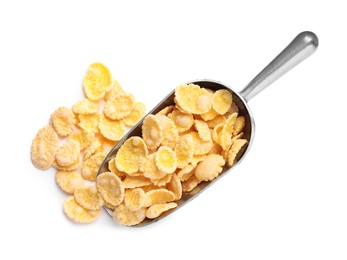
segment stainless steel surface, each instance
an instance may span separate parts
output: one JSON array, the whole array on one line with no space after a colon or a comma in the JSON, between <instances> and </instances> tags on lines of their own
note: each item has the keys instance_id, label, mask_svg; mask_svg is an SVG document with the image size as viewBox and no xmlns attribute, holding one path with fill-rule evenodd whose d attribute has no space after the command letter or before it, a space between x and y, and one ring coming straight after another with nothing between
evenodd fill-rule
<instances>
[{"instance_id":1,"label":"stainless steel surface","mask_svg":"<svg viewBox=\"0 0 347 260\"><path fill-rule=\"evenodd\" d=\"M233 168L243 160L250 148L254 137L255 125L253 117L247 103L247 101L264 89L274 81L310 55L318 46L318 38L311 32L303 32L298 35L270 64L249 83L240 94L227 85L217 81L209 80L196 80L188 83L198 84L202 87L214 90L222 89L226 89L232 92L234 101L239 108L239 115L245 116L246 120L243 137L250 141L248 145L239 153L237 163L231 168ZM174 209L164 213L156 219L146 219L136 227L147 225L155 222L161 219L175 211L197 196L203 191L217 181L231 169L230 167L225 166L219 176L210 182L203 182L190 192L183 194L181 199L177 202L178 206ZM98 174L108 171L108 162L115 156L117 151L126 140L132 136L142 136L141 128L144 118L129 131L112 149L100 167ZM162 100L155 108L151 110L148 114L154 114L158 112L166 106L174 104L174 90L169 95ZM105 207L108 213L112 216L113 211Z\"/></svg>"}]
</instances>

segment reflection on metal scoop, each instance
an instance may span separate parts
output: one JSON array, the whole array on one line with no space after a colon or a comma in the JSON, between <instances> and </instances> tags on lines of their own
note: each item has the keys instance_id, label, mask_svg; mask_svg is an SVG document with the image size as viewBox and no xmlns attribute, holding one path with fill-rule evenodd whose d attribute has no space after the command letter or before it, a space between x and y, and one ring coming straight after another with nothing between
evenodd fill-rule
<instances>
[{"instance_id":1,"label":"reflection on metal scoop","mask_svg":"<svg viewBox=\"0 0 347 260\"><path fill-rule=\"evenodd\" d=\"M231 167L225 166L219 176L211 181L201 183L194 189L190 192L183 194L180 200L174 201L179 205L174 209L164 213L157 218L153 219L147 219L135 226L144 226L155 222L170 214L194 198L204 190L217 181L244 158L251 146L254 136L255 126L253 117L249 108L247 102L272 83L309 56L318 48L318 38L314 33L306 31L299 34L294 39L279 55L256 76L239 94L227 85L214 80L198 80L186 83L188 84L193 83L201 87L210 89L215 91L221 89L226 89L233 94L233 102L239 107L239 115L244 116L246 120L243 138L249 141L248 145L238 154L237 163ZM100 167L98 174L108 171L108 162L115 156L117 151L127 139L133 136L141 136L143 119L138 124L133 127L111 150ZM155 114L165 107L174 104L174 91L173 91L165 98L152 110L147 114ZM112 216L113 211L105 207L108 213Z\"/></svg>"}]
</instances>

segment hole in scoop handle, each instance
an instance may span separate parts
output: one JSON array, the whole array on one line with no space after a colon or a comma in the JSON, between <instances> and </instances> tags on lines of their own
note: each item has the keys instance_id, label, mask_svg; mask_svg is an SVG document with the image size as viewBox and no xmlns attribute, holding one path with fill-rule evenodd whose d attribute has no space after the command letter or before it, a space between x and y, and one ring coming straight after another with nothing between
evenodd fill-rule
<instances>
[{"instance_id":1,"label":"hole in scoop handle","mask_svg":"<svg viewBox=\"0 0 347 260\"><path fill-rule=\"evenodd\" d=\"M291 43L272 61L243 89L240 93L244 98L247 102L283 75L301 62L314 53L318 46L318 40L317 36L313 33L308 31L304 31L297 35Z\"/></svg>"}]
</instances>

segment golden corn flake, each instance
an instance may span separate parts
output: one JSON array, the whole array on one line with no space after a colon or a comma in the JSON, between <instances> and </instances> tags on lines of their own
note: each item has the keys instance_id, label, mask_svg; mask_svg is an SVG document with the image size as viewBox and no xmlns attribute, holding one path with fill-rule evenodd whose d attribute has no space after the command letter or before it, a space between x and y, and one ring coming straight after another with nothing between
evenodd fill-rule
<instances>
[{"instance_id":1,"label":"golden corn flake","mask_svg":"<svg viewBox=\"0 0 347 260\"><path fill-rule=\"evenodd\" d=\"M156 165L158 168L160 170L167 173L172 173L176 170L177 166L177 162L176 153L169 147L165 146L161 146L156 153L155 157L155 161Z\"/></svg>"},{"instance_id":2,"label":"golden corn flake","mask_svg":"<svg viewBox=\"0 0 347 260\"><path fill-rule=\"evenodd\" d=\"M226 120L226 117L223 115L219 115L214 118L214 119L207 121L208 126L212 129L216 127L216 126L220 124L224 124Z\"/></svg>"},{"instance_id":3,"label":"golden corn flake","mask_svg":"<svg viewBox=\"0 0 347 260\"><path fill-rule=\"evenodd\" d=\"M233 102L230 107L228 114L230 114L230 115L234 113L238 113L237 114L239 113L239 109L237 105Z\"/></svg>"},{"instance_id":4,"label":"golden corn flake","mask_svg":"<svg viewBox=\"0 0 347 260\"><path fill-rule=\"evenodd\" d=\"M97 113L99 108L98 103L97 103L86 98L79 101L72 106L72 110L74 113L84 115L89 114L93 114Z\"/></svg>"},{"instance_id":5,"label":"golden corn flake","mask_svg":"<svg viewBox=\"0 0 347 260\"><path fill-rule=\"evenodd\" d=\"M175 124L177 129L178 129L179 133L182 133L190 129L194 122L194 118L192 114L191 113L187 113L181 112L182 111L175 109L168 117L172 119Z\"/></svg>"},{"instance_id":6,"label":"golden corn flake","mask_svg":"<svg viewBox=\"0 0 347 260\"><path fill-rule=\"evenodd\" d=\"M99 128L101 134L106 138L113 141L117 141L121 139L123 136L125 132L125 126L123 121L121 120L112 120L104 116L101 116L99 120L98 128Z\"/></svg>"},{"instance_id":7,"label":"golden corn flake","mask_svg":"<svg viewBox=\"0 0 347 260\"><path fill-rule=\"evenodd\" d=\"M86 209L91 210L100 210L103 204L103 200L101 196L100 196L96 187L94 186L84 186L84 187L76 189L74 193L74 197L76 202L81 206Z\"/></svg>"},{"instance_id":8,"label":"golden corn flake","mask_svg":"<svg viewBox=\"0 0 347 260\"><path fill-rule=\"evenodd\" d=\"M124 188L122 184L122 182L119 177L114 174L110 172L105 172L98 175L96 181L96 185L99 192L99 193L104 200L114 206L116 206L123 202L124 196Z\"/></svg>"},{"instance_id":9,"label":"golden corn flake","mask_svg":"<svg viewBox=\"0 0 347 260\"><path fill-rule=\"evenodd\" d=\"M177 142L179 137L179 133L174 122L169 118L163 115L158 115L157 117L159 120L160 129L162 130L161 144L165 146L167 146L173 149L175 148Z\"/></svg>"},{"instance_id":10,"label":"golden corn flake","mask_svg":"<svg viewBox=\"0 0 347 260\"><path fill-rule=\"evenodd\" d=\"M105 201L103 203L105 204L103 205L110 209L114 210L115 208L115 206L114 206L109 203Z\"/></svg>"},{"instance_id":11,"label":"golden corn flake","mask_svg":"<svg viewBox=\"0 0 347 260\"><path fill-rule=\"evenodd\" d=\"M172 175L173 174L168 174L163 177L159 179L154 179L150 180L154 183L153 184L159 187L164 186L171 181Z\"/></svg>"},{"instance_id":12,"label":"golden corn flake","mask_svg":"<svg viewBox=\"0 0 347 260\"><path fill-rule=\"evenodd\" d=\"M84 180L79 172L75 171L61 171L57 170L56 173L55 178L56 182L61 189L65 192L69 194L73 194L75 190L83 187L84 185Z\"/></svg>"},{"instance_id":13,"label":"golden corn flake","mask_svg":"<svg viewBox=\"0 0 347 260\"><path fill-rule=\"evenodd\" d=\"M219 124L213 128L212 133L212 139L215 143L220 144L220 134L224 126L224 123L220 123L222 124Z\"/></svg>"},{"instance_id":14,"label":"golden corn flake","mask_svg":"<svg viewBox=\"0 0 347 260\"><path fill-rule=\"evenodd\" d=\"M204 154L202 155L194 155L191 161L191 164L196 165L201 161L203 161L206 157L208 155Z\"/></svg>"},{"instance_id":15,"label":"golden corn flake","mask_svg":"<svg viewBox=\"0 0 347 260\"><path fill-rule=\"evenodd\" d=\"M127 208L124 204L120 204L120 205L116 207L113 213L113 219L118 223L122 225L129 226L131 226L136 225L140 223L145 219L146 215L146 208L141 208L135 211L132 211Z\"/></svg>"},{"instance_id":16,"label":"golden corn flake","mask_svg":"<svg viewBox=\"0 0 347 260\"><path fill-rule=\"evenodd\" d=\"M219 115L212 107L209 111L200 115L201 117L204 121L208 121L213 119L217 117Z\"/></svg>"},{"instance_id":17,"label":"golden corn flake","mask_svg":"<svg viewBox=\"0 0 347 260\"><path fill-rule=\"evenodd\" d=\"M111 98L116 95L123 94L125 94L126 93L121 86L117 80L112 80L111 89L105 94L104 99L106 101L107 101Z\"/></svg>"},{"instance_id":18,"label":"golden corn flake","mask_svg":"<svg viewBox=\"0 0 347 260\"><path fill-rule=\"evenodd\" d=\"M167 106L161 110L157 113L155 114L158 115L164 115L166 116L173 111L175 107L172 105L168 106Z\"/></svg>"},{"instance_id":19,"label":"golden corn flake","mask_svg":"<svg viewBox=\"0 0 347 260\"><path fill-rule=\"evenodd\" d=\"M134 211L138 210L143 207L144 201L145 203L146 195L142 188L134 188L136 189L126 190L124 198L124 204L130 211Z\"/></svg>"},{"instance_id":20,"label":"golden corn flake","mask_svg":"<svg viewBox=\"0 0 347 260\"><path fill-rule=\"evenodd\" d=\"M203 155L208 153L212 148L213 142L211 138L209 141L206 141L202 140L197 132L190 132L192 133L187 134L192 136L194 140L194 145L195 149L194 154L197 155Z\"/></svg>"},{"instance_id":21,"label":"golden corn flake","mask_svg":"<svg viewBox=\"0 0 347 260\"><path fill-rule=\"evenodd\" d=\"M81 174L84 179L91 181L95 181L96 179L97 174L100 167L107 154L105 153L97 153L93 155L85 161L83 163L81 169Z\"/></svg>"},{"instance_id":22,"label":"golden corn flake","mask_svg":"<svg viewBox=\"0 0 347 260\"><path fill-rule=\"evenodd\" d=\"M73 171L81 167L83 160L81 155L79 153L79 155L76 161L71 164L67 166L62 166L57 163L56 160L54 161L52 165L57 169L63 171Z\"/></svg>"},{"instance_id":23,"label":"golden corn flake","mask_svg":"<svg viewBox=\"0 0 347 260\"><path fill-rule=\"evenodd\" d=\"M210 109L212 105L212 98L213 94L209 91L194 84L187 85L181 85L176 88L175 93L175 97L178 105L185 111L195 114L200 114L207 113Z\"/></svg>"},{"instance_id":24,"label":"golden corn flake","mask_svg":"<svg viewBox=\"0 0 347 260\"><path fill-rule=\"evenodd\" d=\"M116 156L116 165L119 171L122 171L128 174L130 174L135 173L139 171L140 165L142 158L146 158L148 154L148 150L146 145L144 141L141 137L135 136L133 136L124 142L124 143L119 149Z\"/></svg>"},{"instance_id":25,"label":"golden corn flake","mask_svg":"<svg viewBox=\"0 0 347 260\"><path fill-rule=\"evenodd\" d=\"M131 127L137 124L142 118L145 115L146 111L146 107L142 102L136 101L135 100L134 106L130 114L123 119L124 123L128 126Z\"/></svg>"},{"instance_id":26,"label":"golden corn flake","mask_svg":"<svg viewBox=\"0 0 347 260\"><path fill-rule=\"evenodd\" d=\"M182 188L181 181L177 176L176 174L173 174L171 179L169 183L166 184L166 187L167 189L175 194L175 199L173 200L179 200L181 198L182 194Z\"/></svg>"},{"instance_id":27,"label":"golden corn flake","mask_svg":"<svg viewBox=\"0 0 347 260\"><path fill-rule=\"evenodd\" d=\"M84 79L83 84L85 95L86 95L88 99L95 101L100 99L104 97L105 93L109 91L112 87L112 79L111 74L108 68L102 64L100 63L94 63L88 67L87 73Z\"/></svg>"},{"instance_id":28,"label":"golden corn flake","mask_svg":"<svg viewBox=\"0 0 347 260\"><path fill-rule=\"evenodd\" d=\"M219 89L221 90L217 90L213 95L212 100L212 106L213 108L218 114L223 115L229 111L231 105L233 100L232 95L228 90L224 89Z\"/></svg>"},{"instance_id":29,"label":"golden corn flake","mask_svg":"<svg viewBox=\"0 0 347 260\"><path fill-rule=\"evenodd\" d=\"M67 217L76 222L81 223L89 223L95 220L99 216L100 212L100 210L89 210L82 207L76 202L73 196L70 196L64 203L64 213L65 213Z\"/></svg>"},{"instance_id":30,"label":"golden corn flake","mask_svg":"<svg viewBox=\"0 0 347 260\"><path fill-rule=\"evenodd\" d=\"M183 168L188 165L192 158L193 158L195 150L195 145L194 138L189 134L187 134L182 136L179 140L178 144L176 146L174 152L175 150L177 161L177 167L182 169Z\"/></svg>"},{"instance_id":31,"label":"golden corn flake","mask_svg":"<svg viewBox=\"0 0 347 260\"><path fill-rule=\"evenodd\" d=\"M162 130L159 123L159 119L157 116L153 115L148 115L144 120L142 126L142 136L149 149L153 150L157 148L160 144L162 140Z\"/></svg>"},{"instance_id":32,"label":"golden corn flake","mask_svg":"<svg viewBox=\"0 0 347 260\"><path fill-rule=\"evenodd\" d=\"M112 148L116 145L117 141L113 141L106 138L102 136L101 137L100 135L99 140L101 144L101 146L98 151L99 152L109 153Z\"/></svg>"},{"instance_id":33,"label":"golden corn flake","mask_svg":"<svg viewBox=\"0 0 347 260\"><path fill-rule=\"evenodd\" d=\"M226 150L231 146L232 142L232 136L234 128L234 124L237 117L237 114L235 113L230 116L229 116L224 125L219 135L219 142L223 150Z\"/></svg>"},{"instance_id":34,"label":"golden corn flake","mask_svg":"<svg viewBox=\"0 0 347 260\"><path fill-rule=\"evenodd\" d=\"M80 146L79 142L72 140L65 143L61 146L59 148L57 151L56 156L56 162L61 166L68 166L72 164L77 161L77 160L80 155Z\"/></svg>"},{"instance_id":35,"label":"golden corn flake","mask_svg":"<svg viewBox=\"0 0 347 260\"><path fill-rule=\"evenodd\" d=\"M55 110L51 116L51 122L58 135L62 137L65 137L72 133L73 130L75 126L76 122L75 116L71 109L64 107L59 107L56 111Z\"/></svg>"},{"instance_id":36,"label":"golden corn flake","mask_svg":"<svg viewBox=\"0 0 347 260\"><path fill-rule=\"evenodd\" d=\"M185 192L189 192L193 190L201 181L194 175L192 175L189 179L183 182L182 183L182 191Z\"/></svg>"},{"instance_id":37,"label":"golden corn flake","mask_svg":"<svg viewBox=\"0 0 347 260\"><path fill-rule=\"evenodd\" d=\"M175 194L167 189L162 188L160 189L152 190L146 193L146 199L144 205L144 207L148 207L153 205L156 204L160 204L168 202L175 200Z\"/></svg>"},{"instance_id":38,"label":"golden corn flake","mask_svg":"<svg viewBox=\"0 0 347 260\"><path fill-rule=\"evenodd\" d=\"M109 99L106 103L103 111L105 115L106 116L110 119L115 120L119 120L124 118L130 114L134 106L134 103L135 99L133 95L129 94L118 94L120 95L116 95Z\"/></svg>"},{"instance_id":39,"label":"golden corn flake","mask_svg":"<svg viewBox=\"0 0 347 260\"><path fill-rule=\"evenodd\" d=\"M79 121L78 126L87 131L90 131L96 133L100 130L98 128L99 118L99 114L82 114L78 116Z\"/></svg>"},{"instance_id":40,"label":"golden corn flake","mask_svg":"<svg viewBox=\"0 0 347 260\"><path fill-rule=\"evenodd\" d=\"M223 151L222 147L218 144L214 142L213 141L213 145L212 148L208 154L221 154L222 150Z\"/></svg>"},{"instance_id":41,"label":"golden corn flake","mask_svg":"<svg viewBox=\"0 0 347 260\"><path fill-rule=\"evenodd\" d=\"M196 169L197 164L188 164L187 166L182 169L177 173L177 177L182 181L185 181L189 179L194 173L195 167Z\"/></svg>"},{"instance_id":42,"label":"golden corn flake","mask_svg":"<svg viewBox=\"0 0 347 260\"><path fill-rule=\"evenodd\" d=\"M74 140L80 143L81 149L83 150L85 149L92 144L93 140L94 142L95 133L91 132L92 131L81 130L77 130L77 131L70 134L68 138L68 142Z\"/></svg>"},{"instance_id":43,"label":"golden corn flake","mask_svg":"<svg viewBox=\"0 0 347 260\"><path fill-rule=\"evenodd\" d=\"M158 189L162 187L159 187L155 185L152 183L152 184L141 187L141 189L143 189L146 193L152 190Z\"/></svg>"},{"instance_id":44,"label":"golden corn flake","mask_svg":"<svg viewBox=\"0 0 347 260\"><path fill-rule=\"evenodd\" d=\"M204 141L208 141L211 140L211 132L206 122L201 120L194 120L194 124L195 128L198 132L199 137Z\"/></svg>"},{"instance_id":45,"label":"golden corn flake","mask_svg":"<svg viewBox=\"0 0 347 260\"><path fill-rule=\"evenodd\" d=\"M47 169L52 166L52 164L54 161L56 153L58 149L59 144L59 140L58 136L56 132L52 126L45 126L39 130L34 139L32 143L31 150L31 160L35 167L42 170Z\"/></svg>"},{"instance_id":46,"label":"golden corn flake","mask_svg":"<svg viewBox=\"0 0 347 260\"><path fill-rule=\"evenodd\" d=\"M213 179L218 176L218 174L222 171L224 164L225 166L225 161L223 157L220 155L214 154L210 154L202 161L198 164L195 170L195 175L199 181L209 181Z\"/></svg>"},{"instance_id":47,"label":"golden corn flake","mask_svg":"<svg viewBox=\"0 0 347 260\"><path fill-rule=\"evenodd\" d=\"M101 147L101 144L99 140L97 139L96 139L84 150L83 155L83 160L85 160L89 158L94 154L98 151L97 150Z\"/></svg>"},{"instance_id":48,"label":"golden corn flake","mask_svg":"<svg viewBox=\"0 0 347 260\"><path fill-rule=\"evenodd\" d=\"M228 164L230 167L235 164L235 160L238 154L244 145L248 143L249 142L245 139L235 139L229 151L227 156L227 160Z\"/></svg>"},{"instance_id":49,"label":"golden corn flake","mask_svg":"<svg viewBox=\"0 0 347 260\"><path fill-rule=\"evenodd\" d=\"M151 180L143 176L126 176L122 183L123 187L127 189L136 188L146 186L151 184Z\"/></svg>"},{"instance_id":50,"label":"golden corn flake","mask_svg":"<svg viewBox=\"0 0 347 260\"><path fill-rule=\"evenodd\" d=\"M153 205L147 209L146 213L146 217L150 219L153 219L158 217L163 213L167 211L176 207L177 207L177 203L173 202L169 203L161 204L157 204Z\"/></svg>"},{"instance_id":51,"label":"golden corn flake","mask_svg":"<svg viewBox=\"0 0 347 260\"><path fill-rule=\"evenodd\" d=\"M115 161L115 157L111 159L108 163L108 167L109 171L117 175L121 180L127 176L126 173L119 171L116 166Z\"/></svg>"},{"instance_id":52,"label":"golden corn flake","mask_svg":"<svg viewBox=\"0 0 347 260\"><path fill-rule=\"evenodd\" d=\"M148 178L151 179L159 179L165 176L167 173L163 171L160 171L156 165L155 159L156 157L156 153L152 153L146 157L141 159L140 167L140 171L143 172L143 175Z\"/></svg>"},{"instance_id":53,"label":"golden corn flake","mask_svg":"<svg viewBox=\"0 0 347 260\"><path fill-rule=\"evenodd\" d=\"M241 133L245 125L245 118L244 116L240 116L235 119L235 121L233 131L233 136L237 136L240 132Z\"/></svg>"}]
</instances>

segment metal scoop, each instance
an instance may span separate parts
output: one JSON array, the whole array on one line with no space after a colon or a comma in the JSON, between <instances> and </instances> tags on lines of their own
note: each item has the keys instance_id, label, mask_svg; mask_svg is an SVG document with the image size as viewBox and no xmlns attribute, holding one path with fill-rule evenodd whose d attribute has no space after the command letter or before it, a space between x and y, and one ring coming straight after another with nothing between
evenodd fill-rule
<instances>
[{"instance_id":1,"label":"metal scoop","mask_svg":"<svg viewBox=\"0 0 347 260\"><path fill-rule=\"evenodd\" d=\"M194 198L211 185L217 181L242 160L250 148L254 137L255 125L251 111L248 106L247 102L295 66L315 52L318 46L318 38L313 32L302 32L296 36L292 42L267 66L239 93L234 90L226 84L217 81L209 80L198 80L186 83L194 83L201 87L210 89L215 91L219 89L226 89L233 93L233 102L239 107L239 115L243 115L246 120L243 137L249 141L248 145L241 150L238 155L236 164L230 168L225 166L219 176L211 181L201 183L194 189L190 192L183 194L180 200L175 202L179 205L174 209L164 213L155 219L147 219L135 226L144 226L155 222L161 219L175 211ZM115 156L117 151L127 139L133 136L141 136L143 119L138 124L133 127L111 150L100 167L98 174L108 171L108 162ZM165 107L174 104L174 91L173 91L154 108L147 114L155 114ZM108 213L112 216L113 211L105 207Z\"/></svg>"}]
</instances>

